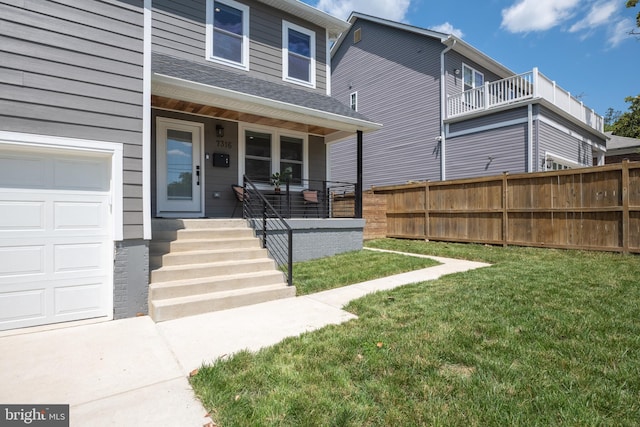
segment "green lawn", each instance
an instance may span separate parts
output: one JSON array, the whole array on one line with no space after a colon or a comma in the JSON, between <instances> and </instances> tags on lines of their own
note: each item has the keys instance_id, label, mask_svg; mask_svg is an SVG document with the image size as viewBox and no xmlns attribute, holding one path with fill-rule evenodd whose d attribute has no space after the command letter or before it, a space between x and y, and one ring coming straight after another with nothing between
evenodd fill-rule
<instances>
[{"instance_id":1,"label":"green lawn","mask_svg":"<svg viewBox=\"0 0 640 427\"><path fill-rule=\"evenodd\" d=\"M340 254L335 256L316 260L294 263L293 270L294 285L296 286L297 295L303 295L362 282L382 277L434 266L439 263L429 259L363 250Z\"/></svg>"},{"instance_id":2,"label":"green lawn","mask_svg":"<svg viewBox=\"0 0 640 427\"><path fill-rule=\"evenodd\" d=\"M490 262L494 266L367 296L347 306L359 319L289 339L255 354L244 352L204 368L191 380L197 394L220 426L557 426L640 426L640 257L604 253L389 240L370 241L369 246ZM359 269L359 263L341 265L342 269Z\"/></svg>"}]
</instances>

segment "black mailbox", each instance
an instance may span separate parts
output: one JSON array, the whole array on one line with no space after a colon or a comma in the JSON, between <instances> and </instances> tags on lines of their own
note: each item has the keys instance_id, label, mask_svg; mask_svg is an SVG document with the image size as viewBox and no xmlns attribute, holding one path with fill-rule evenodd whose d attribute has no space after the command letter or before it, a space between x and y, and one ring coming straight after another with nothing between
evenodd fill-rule
<instances>
[{"instance_id":1,"label":"black mailbox","mask_svg":"<svg viewBox=\"0 0 640 427\"><path fill-rule=\"evenodd\" d=\"M216 167L230 167L230 158L229 154L221 153L213 153L213 166Z\"/></svg>"}]
</instances>

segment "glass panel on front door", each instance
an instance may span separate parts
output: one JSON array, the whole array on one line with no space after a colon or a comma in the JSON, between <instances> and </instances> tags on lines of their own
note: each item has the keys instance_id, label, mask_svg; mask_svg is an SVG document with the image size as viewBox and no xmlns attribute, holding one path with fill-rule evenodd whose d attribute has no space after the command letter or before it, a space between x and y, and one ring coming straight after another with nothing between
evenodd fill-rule
<instances>
[{"instance_id":1,"label":"glass panel on front door","mask_svg":"<svg viewBox=\"0 0 640 427\"><path fill-rule=\"evenodd\" d=\"M168 129L167 132L166 155L167 174L167 196L168 200L193 200L193 136L191 132Z\"/></svg>"}]
</instances>

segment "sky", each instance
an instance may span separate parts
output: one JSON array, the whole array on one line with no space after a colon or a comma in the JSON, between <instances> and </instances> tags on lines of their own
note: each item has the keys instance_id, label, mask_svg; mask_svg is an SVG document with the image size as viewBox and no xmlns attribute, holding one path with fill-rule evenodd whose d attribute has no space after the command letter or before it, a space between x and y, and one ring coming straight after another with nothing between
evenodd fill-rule
<instances>
[{"instance_id":1,"label":"sky","mask_svg":"<svg viewBox=\"0 0 640 427\"><path fill-rule=\"evenodd\" d=\"M301 0L344 20L354 11L455 35L516 73L523 73L538 67L539 71L601 115L605 114L609 107L626 113L630 104L624 102L624 97L640 95L640 36L628 35L635 28L635 17L640 7L625 8L626 0L438 0Z\"/></svg>"}]
</instances>

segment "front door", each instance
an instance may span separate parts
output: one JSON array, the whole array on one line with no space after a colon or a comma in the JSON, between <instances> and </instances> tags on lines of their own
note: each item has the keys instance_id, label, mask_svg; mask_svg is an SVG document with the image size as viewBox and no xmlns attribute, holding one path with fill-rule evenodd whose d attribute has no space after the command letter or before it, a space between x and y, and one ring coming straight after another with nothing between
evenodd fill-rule
<instances>
[{"instance_id":1,"label":"front door","mask_svg":"<svg viewBox=\"0 0 640 427\"><path fill-rule=\"evenodd\" d=\"M157 118L157 127L156 143L157 189L157 215L165 217L197 217L204 216L203 195L204 180L202 162L204 129L203 124L164 118Z\"/></svg>"}]
</instances>

